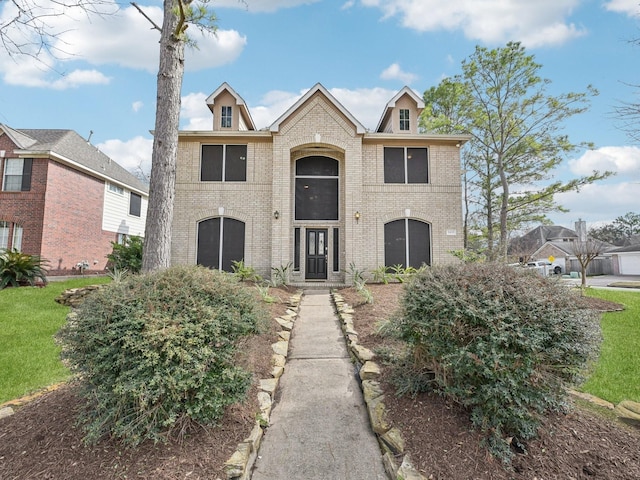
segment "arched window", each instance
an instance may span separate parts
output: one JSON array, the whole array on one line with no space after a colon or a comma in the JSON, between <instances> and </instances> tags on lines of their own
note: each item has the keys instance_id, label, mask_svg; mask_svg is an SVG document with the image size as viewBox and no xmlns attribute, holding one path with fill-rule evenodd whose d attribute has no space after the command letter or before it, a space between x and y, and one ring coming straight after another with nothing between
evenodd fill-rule
<instances>
[{"instance_id":1,"label":"arched window","mask_svg":"<svg viewBox=\"0 0 640 480\"><path fill-rule=\"evenodd\" d=\"M385 265L389 267L396 265L401 265L406 268L408 266L418 268L424 264L431 265L430 230L430 224L416 220L408 219L400 219L385 224L384 229L385 255Z\"/></svg>"},{"instance_id":2,"label":"arched window","mask_svg":"<svg viewBox=\"0 0 640 480\"><path fill-rule=\"evenodd\" d=\"M337 160L322 156L312 156L299 159L296 163L295 177L295 220L338 220L338 196L339 164Z\"/></svg>"},{"instance_id":3,"label":"arched window","mask_svg":"<svg viewBox=\"0 0 640 480\"><path fill-rule=\"evenodd\" d=\"M199 222L198 227L197 254L197 264L212 268L232 272L233 261L240 261L244 259L245 230L245 226L244 222L230 218L221 217L217 217Z\"/></svg>"}]
</instances>

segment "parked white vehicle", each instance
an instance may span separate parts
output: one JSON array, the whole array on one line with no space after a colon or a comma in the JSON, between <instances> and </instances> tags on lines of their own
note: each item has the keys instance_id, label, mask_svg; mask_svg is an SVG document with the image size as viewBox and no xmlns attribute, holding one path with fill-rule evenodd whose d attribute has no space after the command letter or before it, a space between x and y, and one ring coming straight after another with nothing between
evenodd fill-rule
<instances>
[{"instance_id":1,"label":"parked white vehicle","mask_svg":"<svg viewBox=\"0 0 640 480\"><path fill-rule=\"evenodd\" d=\"M527 268L534 268L544 275L549 275L554 274L558 275L563 273L563 268L560 264L551 262L547 260L536 260L538 261L527 262L526 265Z\"/></svg>"}]
</instances>

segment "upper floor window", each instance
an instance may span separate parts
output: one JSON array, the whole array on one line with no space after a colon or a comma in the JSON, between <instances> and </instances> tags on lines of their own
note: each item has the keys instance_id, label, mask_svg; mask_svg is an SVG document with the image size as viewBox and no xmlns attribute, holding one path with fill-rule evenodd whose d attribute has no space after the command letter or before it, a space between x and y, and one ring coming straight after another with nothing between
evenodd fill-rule
<instances>
[{"instance_id":1,"label":"upper floor window","mask_svg":"<svg viewBox=\"0 0 640 480\"><path fill-rule=\"evenodd\" d=\"M230 106L222 106L221 109L221 128L231 128L232 126L232 107Z\"/></svg>"},{"instance_id":2,"label":"upper floor window","mask_svg":"<svg viewBox=\"0 0 640 480\"><path fill-rule=\"evenodd\" d=\"M411 184L416 183L429 183L428 155L427 148L401 147L384 147L384 183L391 183Z\"/></svg>"},{"instance_id":3,"label":"upper floor window","mask_svg":"<svg viewBox=\"0 0 640 480\"><path fill-rule=\"evenodd\" d=\"M339 208L339 164L337 160L322 156L311 156L297 160L295 168L295 220L338 220Z\"/></svg>"},{"instance_id":4,"label":"upper floor window","mask_svg":"<svg viewBox=\"0 0 640 480\"><path fill-rule=\"evenodd\" d=\"M124 194L124 190L122 187L109 183L108 185L108 189L109 191L117 194L122 195Z\"/></svg>"},{"instance_id":5,"label":"upper floor window","mask_svg":"<svg viewBox=\"0 0 640 480\"><path fill-rule=\"evenodd\" d=\"M129 214L134 216L141 217L141 203L142 198L141 195L131 192L130 195L130 203Z\"/></svg>"},{"instance_id":6,"label":"upper floor window","mask_svg":"<svg viewBox=\"0 0 640 480\"><path fill-rule=\"evenodd\" d=\"M12 158L6 158L4 164L3 187L3 191L28 191L31 189L32 159Z\"/></svg>"},{"instance_id":7,"label":"upper floor window","mask_svg":"<svg viewBox=\"0 0 640 480\"><path fill-rule=\"evenodd\" d=\"M409 109L400 109L399 113L400 115L400 131L409 131L410 129Z\"/></svg>"},{"instance_id":8,"label":"upper floor window","mask_svg":"<svg viewBox=\"0 0 640 480\"><path fill-rule=\"evenodd\" d=\"M246 171L247 145L202 145L201 166L201 181L246 181Z\"/></svg>"}]
</instances>

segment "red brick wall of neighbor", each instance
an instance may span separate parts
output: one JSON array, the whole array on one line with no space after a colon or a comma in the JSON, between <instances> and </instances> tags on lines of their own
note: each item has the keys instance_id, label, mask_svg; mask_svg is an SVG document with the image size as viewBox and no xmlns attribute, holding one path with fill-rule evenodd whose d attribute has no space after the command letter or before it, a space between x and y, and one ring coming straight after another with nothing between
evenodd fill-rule
<instances>
[{"instance_id":1,"label":"red brick wall of neighbor","mask_svg":"<svg viewBox=\"0 0 640 480\"><path fill-rule=\"evenodd\" d=\"M116 233L102 231L102 221L105 183L102 181L54 161L50 161L45 205L43 242L41 255L49 260L50 275L67 275L78 274L77 263L86 260L89 264L87 272L105 270L107 261L106 255L112 251L110 242L116 240Z\"/></svg>"},{"instance_id":2,"label":"red brick wall of neighbor","mask_svg":"<svg viewBox=\"0 0 640 480\"><path fill-rule=\"evenodd\" d=\"M42 243L42 221L44 213L44 205L47 177L47 159L33 159L31 191L25 192L5 192L0 190L0 220L8 221L22 225L23 229L22 252L32 255L40 255ZM6 135L0 135L0 150L5 150L5 158L12 157L14 145ZM0 177L0 189L1 187L2 177Z\"/></svg>"}]
</instances>

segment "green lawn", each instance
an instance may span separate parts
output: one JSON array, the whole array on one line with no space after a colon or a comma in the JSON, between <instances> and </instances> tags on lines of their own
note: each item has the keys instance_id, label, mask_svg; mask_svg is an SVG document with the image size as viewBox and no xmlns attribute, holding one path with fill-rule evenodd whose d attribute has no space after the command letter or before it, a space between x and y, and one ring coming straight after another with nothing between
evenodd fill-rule
<instances>
[{"instance_id":1,"label":"green lawn","mask_svg":"<svg viewBox=\"0 0 640 480\"><path fill-rule=\"evenodd\" d=\"M619 303L625 305L625 310L621 312L612 312L604 314L601 321L604 339L602 346L599 360L593 373L582 387L584 391L614 403L626 400L640 401L640 292L620 290L588 289L588 295Z\"/></svg>"},{"instance_id":2,"label":"green lawn","mask_svg":"<svg viewBox=\"0 0 640 480\"><path fill-rule=\"evenodd\" d=\"M84 277L62 282L50 282L45 288L29 287L0 289L0 403L20 397L31 392L66 379L69 375L68 371L61 363L59 357L59 348L55 345L53 336L63 324L69 309L53 301L60 293L69 288L108 282L108 277Z\"/></svg>"}]
</instances>

